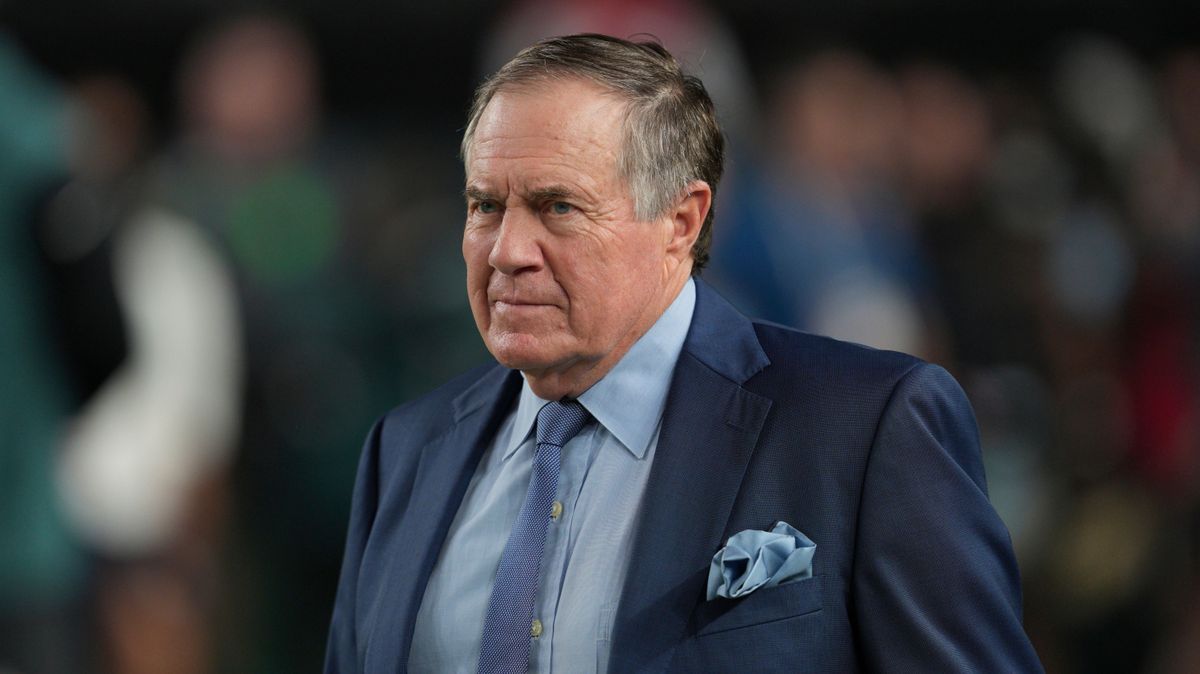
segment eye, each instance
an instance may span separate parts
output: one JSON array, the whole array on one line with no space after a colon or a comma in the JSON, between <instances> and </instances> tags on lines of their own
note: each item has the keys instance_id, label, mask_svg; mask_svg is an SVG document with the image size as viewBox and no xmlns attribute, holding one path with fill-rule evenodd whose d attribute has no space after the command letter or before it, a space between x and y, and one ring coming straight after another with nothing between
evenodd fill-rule
<instances>
[{"instance_id":1,"label":"eye","mask_svg":"<svg viewBox=\"0 0 1200 674\"><path fill-rule=\"evenodd\" d=\"M573 210L573 206L567 202L557 201L551 204L550 208L552 213L559 215L564 215L568 214Z\"/></svg>"},{"instance_id":2,"label":"eye","mask_svg":"<svg viewBox=\"0 0 1200 674\"><path fill-rule=\"evenodd\" d=\"M490 201L481 201L476 204L476 208L480 213L487 214L495 213L497 210L497 203Z\"/></svg>"}]
</instances>

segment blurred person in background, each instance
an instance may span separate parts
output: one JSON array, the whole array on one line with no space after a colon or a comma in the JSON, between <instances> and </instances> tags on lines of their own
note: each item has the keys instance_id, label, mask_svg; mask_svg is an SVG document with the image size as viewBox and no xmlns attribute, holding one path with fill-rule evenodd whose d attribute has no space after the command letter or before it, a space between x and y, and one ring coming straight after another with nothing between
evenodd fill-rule
<instances>
[{"instance_id":1,"label":"blurred person in background","mask_svg":"<svg viewBox=\"0 0 1200 674\"><path fill-rule=\"evenodd\" d=\"M423 211L419 197L402 202L431 177L418 175L402 185L390 181L409 172L436 174L419 153L392 159L329 136L322 123L319 57L309 36L294 19L274 12L228 15L201 33L185 56L178 81L180 130L151 170L149 203L191 223L229 271L244 379L238 389L238 450L231 473L209 496L235 515L225 520L222 596L215 607L220 668L249 671L303 671L321 658L322 639L335 584L354 460L344 447L358 443L372 412L433 372L475 356L478 346L458 350L461 320L443 322L445 293L422 292L445 271L435 236L414 235L414 228L440 216L437 204ZM439 334L443 360L412 356L411 345Z\"/></svg>"},{"instance_id":2,"label":"blurred person in background","mask_svg":"<svg viewBox=\"0 0 1200 674\"><path fill-rule=\"evenodd\" d=\"M1189 211L1188 180L1161 179L1175 174L1174 153L1148 69L1119 43L1093 36L1064 40L1044 76L1053 97L1037 90L1038 77L994 77L984 89L939 62L919 62L900 71L908 112L908 160L901 185L918 216L923 245L934 265L937 297L945 309L948 351L976 401L993 496L1012 531L1025 575L1028 628L1049 671L1142 671L1159 648L1157 637L1181 610L1170 589L1194 584L1195 569L1187 569L1183 513L1194 508L1192 465L1196 452L1189 419L1195 412L1193 274L1172 261L1195 255L1178 217ZM1162 671L1191 671L1186 649L1175 649L1179 659L1157 655ZM1137 228L1172 231L1173 246L1154 245ZM1164 208L1167 191L1176 201Z\"/></svg>"},{"instance_id":3,"label":"blurred person in background","mask_svg":"<svg viewBox=\"0 0 1200 674\"><path fill-rule=\"evenodd\" d=\"M932 353L926 269L907 207L894 187L901 149L901 98L892 79L856 52L833 49L805 59L780 76L768 114L767 157L757 165L730 210L734 224L719 238L716 272L720 285L745 300L755 313L772 320L855 342L927 355Z\"/></svg>"},{"instance_id":4,"label":"blurred person in background","mask_svg":"<svg viewBox=\"0 0 1200 674\"><path fill-rule=\"evenodd\" d=\"M1041 290L1037 276L1029 273L1034 249L1026 240L999 226L988 188L998 144L998 114L978 78L940 60L924 57L902 62L895 73L903 108L901 158L894 184L912 213L914 230L928 268L929 296L935 304L939 360L964 378L979 417L992 500L1009 527L1019 558L1040 546L1048 509L1044 455L1048 438L1047 384L1037 370L1040 345L1033 327L1037 316L1032 307ZM1015 168L1014 178L1052 189L1058 183L1037 172L1032 179ZM1016 199L1024 204L1026 193Z\"/></svg>"},{"instance_id":5,"label":"blurred person in background","mask_svg":"<svg viewBox=\"0 0 1200 674\"><path fill-rule=\"evenodd\" d=\"M95 621L104 669L115 672L206 672L212 665L212 594L221 520L219 499L215 499L235 445L240 407L240 331L230 273L195 224L146 204L143 186L149 115L138 93L118 76L90 75L71 88L86 117L83 159L69 182L50 199L41 228L48 261L54 273L61 344L72 365L82 405L65 438L59 473L60 486L74 530L95 558Z\"/></svg>"},{"instance_id":6,"label":"blurred person in background","mask_svg":"<svg viewBox=\"0 0 1200 674\"><path fill-rule=\"evenodd\" d=\"M146 148L148 115L138 93L117 75L87 75L56 91L13 62L5 77L13 98L5 113L33 112L34 116L6 118L3 127L18 134L12 151L0 153L19 162L3 180L45 181L37 207L17 196L5 202L29 209L24 219L5 221L27 230L3 249L16 257L5 268L20 275L37 266L13 300L39 303L37 313L22 316L19 303L6 307L13 343L5 352L21 358L20 368L44 366L42 372L18 373L19 395L5 403L18 435L3 444L36 462L6 461L5 475L18 481L6 493L26 500L1 512L18 520L0 529L6 537L23 530L36 536L35 542L6 541L2 549L15 558L39 556L37 577L27 578L18 594L33 596L51 589L50 579L74 566L73 575L92 581L85 595L69 592L42 607L28 597L6 606L0 662L31 672L103 670L116 672L205 671L209 648L196 578L206 579L212 540L195 523L196 487L231 449L237 403L237 359L232 294L218 260L188 224L143 208L139 170ZM57 464L55 488L48 492L38 475L19 467ZM50 428L42 391L58 386L58 419ZM40 331L39 354L19 339L30 330ZM61 534L48 527L54 513L62 507ZM5 572L20 575L19 567L4 563ZM28 434L40 424L45 438Z\"/></svg>"},{"instance_id":7,"label":"blurred person in background","mask_svg":"<svg viewBox=\"0 0 1200 674\"><path fill-rule=\"evenodd\" d=\"M1129 340L1134 346L1126 376L1133 400L1136 463L1154 482L1178 499L1196 501L1200 496L1200 396L1195 377L1200 370L1200 346L1195 335L1200 324L1200 49L1192 48L1175 51L1166 57L1156 81L1160 88L1154 101L1161 110L1162 124L1124 168L1132 231L1127 235L1140 260L1136 281L1131 290Z\"/></svg>"},{"instance_id":8,"label":"blurred person in background","mask_svg":"<svg viewBox=\"0 0 1200 674\"><path fill-rule=\"evenodd\" d=\"M339 353L321 339L321 324L337 331L337 304L328 294L343 291L329 273L339 242L338 206L329 181L313 164L311 150L319 115L316 59L306 35L290 20L282 15L254 14L223 17L200 33L185 55L178 80L180 131L152 166L147 193L148 204L186 224L214 252L229 288L230 315L237 330L232 356L244 367L227 401L240 421L230 440L238 454L208 481L206 510L216 516L214 537L200 543L213 564L189 589L193 601L201 601L210 668L261 671L299 671L306 660L303 640L295 640L310 604L319 604L319 597L297 592L320 565L321 505L329 491L313 478L328 470L320 450L331 428L339 422L337 402L354 370L340 367ZM320 388L329 404L317 415L310 396ZM303 482L310 507L295 502Z\"/></svg>"},{"instance_id":9,"label":"blurred person in background","mask_svg":"<svg viewBox=\"0 0 1200 674\"><path fill-rule=\"evenodd\" d=\"M986 188L994 230L1015 254L1004 264L1031 327L1013 332L1025 338L1024 355L1009 349L1007 368L1018 366L1039 381L1046 404L1041 456L1050 503L1034 545L1027 546L1031 613L1040 617L1038 631L1046 630L1043 652L1046 662L1077 671L1136 671L1142 669L1171 611L1162 601L1180 576L1169 542L1176 538L1171 506L1157 500L1166 493L1139 464L1137 445L1156 436L1152 428L1136 428L1137 393L1126 383L1126 372L1145 371L1135 354L1139 349L1127 322L1137 317L1136 289L1144 269L1134 246L1134 212L1128 199L1130 166L1157 134L1161 119L1149 71L1134 54L1116 42L1097 36L1071 36L1056 47L1051 67L1044 73L1051 97L1025 94L1023 104L999 110L997 144ZM977 359L985 376L997 374L999 351L988 361Z\"/></svg>"},{"instance_id":10,"label":"blurred person in background","mask_svg":"<svg viewBox=\"0 0 1200 674\"><path fill-rule=\"evenodd\" d=\"M1050 239L1049 297L1057 311L1049 315L1046 346L1060 403L1060 449L1072 503L1062 520L1062 544L1045 568L1058 583L1050 594L1073 659L1082 669L1158 667L1166 671L1192 671L1196 659L1176 645L1177 662L1160 655L1173 647L1161 635L1187 634L1200 574L1194 524L1200 496L1197 467L1200 456L1200 382L1197 358L1197 275L1200 235L1194 197L1197 187L1190 113L1195 113L1195 74L1187 75L1186 51L1167 55L1158 75L1140 56L1112 39L1086 34L1064 42L1054 73L1054 103L1075 133L1079 188L1067 215ZM1120 549L1101 565L1094 554L1100 549ZM1176 634L1167 628L1178 620L1185 627Z\"/></svg>"}]
</instances>

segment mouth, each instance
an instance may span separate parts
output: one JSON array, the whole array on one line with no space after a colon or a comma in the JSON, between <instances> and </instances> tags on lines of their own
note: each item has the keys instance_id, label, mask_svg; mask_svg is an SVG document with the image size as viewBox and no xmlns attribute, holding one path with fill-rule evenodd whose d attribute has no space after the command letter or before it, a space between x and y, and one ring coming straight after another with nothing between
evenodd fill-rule
<instances>
[{"instance_id":1,"label":"mouth","mask_svg":"<svg viewBox=\"0 0 1200 674\"><path fill-rule=\"evenodd\" d=\"M556 306L548 303L544 303L516 300L509 299L507 300L495 300L491 303L496 310L514 310L529 309Z\"/></svg>"},{"instance_id":2,"label":"mouth","mask_svg":"<svg viewBox=\"0 0 1200 674\"><path fill-rule=\"evenodd\" d=\"M507 306L518 307L554 306L551 302L543 302L530 299L511 296L499 296L490 298L491 303L496 306L505 305Z\"/></svg>"}]
</instances>

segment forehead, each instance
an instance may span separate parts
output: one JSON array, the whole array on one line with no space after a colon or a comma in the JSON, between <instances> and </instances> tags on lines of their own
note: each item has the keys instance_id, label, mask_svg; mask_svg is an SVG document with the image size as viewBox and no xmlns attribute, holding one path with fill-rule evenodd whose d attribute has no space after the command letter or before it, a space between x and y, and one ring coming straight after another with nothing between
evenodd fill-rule
<instances>
[{"instance_id":1,"label":"forehead","mask_svg":"<svg viewBox=\"0 0 1200 674\"><path fill-rule=\"evenodd\" d=\"M535 179L543 174L546 179L567 177L552 174L581 170L596 179L609 177L600 174L614 174L622 144L625 103L614 94L593 83L578 79L554 79L536 83L504 88L496 93L480 115L468 155L466 168L468 182L519 177L525 180Z\"/></svg>"}]
</instances>

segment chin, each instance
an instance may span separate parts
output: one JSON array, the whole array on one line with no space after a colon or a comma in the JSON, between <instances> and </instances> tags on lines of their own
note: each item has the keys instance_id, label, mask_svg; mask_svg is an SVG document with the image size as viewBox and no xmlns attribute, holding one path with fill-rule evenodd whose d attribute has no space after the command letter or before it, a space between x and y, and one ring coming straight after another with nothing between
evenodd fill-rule
<instances>
[{"instance_id":1,"label":"chin","mask_svg":"<svg viewBox=\"0 0 1200 674\"><path fill-rule=\"evenodd\" d=\"M488 349L496 360L506 367L519 370L540 370L550 367L562 359L553 357L546 349L546 338L522 333L504 333L497 335L491 335L485 341Z\"/></svg>"}]
</instances>

